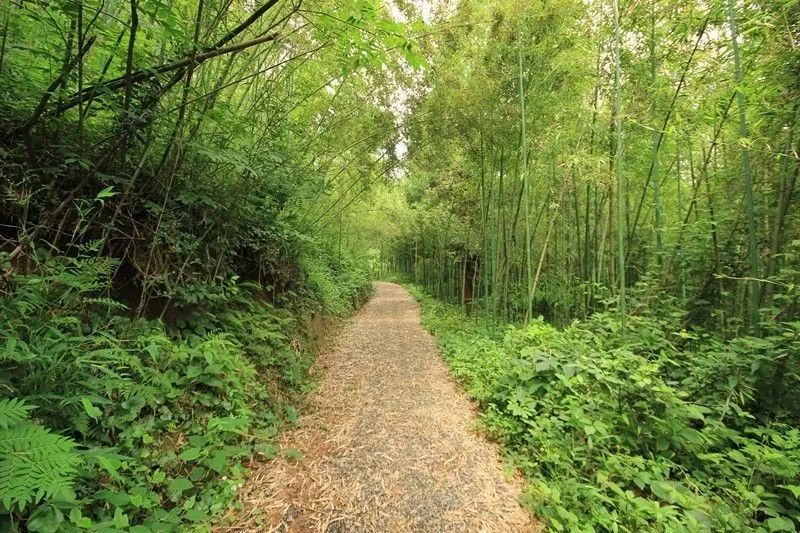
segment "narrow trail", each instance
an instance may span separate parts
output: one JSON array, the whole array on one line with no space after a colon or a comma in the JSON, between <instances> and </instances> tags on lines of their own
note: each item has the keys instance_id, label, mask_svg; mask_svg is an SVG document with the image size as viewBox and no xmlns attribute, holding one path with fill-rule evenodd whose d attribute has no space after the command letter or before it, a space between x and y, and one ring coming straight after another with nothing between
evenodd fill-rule
<instances>
[{"instance_id":1,"label":"narrow trail","mask_svg":"<svg viewBox=\"0 0 800 533\"><path fill-rule=\"evenodd\" d=\"M522 483L504 473L496 448L474 432L474 407L450 377L431 335L421 328L419 306L402 286L376 282L377 294L341 332L334 347L319 357L323 379L298 427L284 434L280 445L302 451L302 458L292 461L282 457L257 467L241 494L247 515L232 530L243 531L315 531L329 533L351 531L410 532L537 531L536 522L517 504Z\"/></svg>"}]
</instances>

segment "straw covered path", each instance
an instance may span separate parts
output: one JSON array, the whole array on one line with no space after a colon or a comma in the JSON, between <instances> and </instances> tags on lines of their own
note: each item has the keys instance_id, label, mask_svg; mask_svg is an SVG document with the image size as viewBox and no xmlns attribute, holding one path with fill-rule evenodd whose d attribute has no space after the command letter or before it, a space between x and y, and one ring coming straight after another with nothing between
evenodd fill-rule
<instances>
[{"instance_id":1,"label":"straw covered path","mask_svg":"<svg viewBox=\"0 0 800 533\"><path fill-rule=\"evenodd\" d=\"M319 357L323 380L296 428L283 435L281 447L298 449L303 455L292 460L282 457L257 466L241 493L246 512L234 531L312 531L329 533L356 531L404 532L536 531L535 521L518 504L521 482L505 473L496 449L474 431L474 407L450 377L431 335L421 328L419 306L402 286L376 282L376 295L341 332L334 346Z\"/></svg>"}]
</instances>

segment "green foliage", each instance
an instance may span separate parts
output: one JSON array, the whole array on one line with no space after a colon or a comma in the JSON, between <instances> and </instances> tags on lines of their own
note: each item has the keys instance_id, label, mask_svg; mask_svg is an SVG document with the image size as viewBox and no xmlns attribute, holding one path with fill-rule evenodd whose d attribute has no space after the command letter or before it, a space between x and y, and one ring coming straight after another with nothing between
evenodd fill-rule
<instances>
[{"instance_id":1,"label":"green foliage","mask_svg":"<svg viewBox=\"0 0 800 533\"><path fill-rule=\"evenodd\" d=\"M382 104L388 93L367 68L421 62L406 34L414 26L394 23L379 1L361 0L335 5L327 0L299 3L279 2L58 0L0 5L0 304L0 436L24 432L13 452L2 451L0 529L35 531L203 529L234 501L251 457L275 457L274 435L298 416L293 404L312 384L308 374L319 332L307 330L315 315L345 315L363 302L371 287L359 242L331 243L372 188L380 186L391 165L376 153L396 136L393 119ZM75 490L71 496L55 490L56 481L33 476L60 459L62 468L48 471ZM25 450L31 439L65 447L44 457ZM79 454L80 462L68 461L66 454ZM343 115L349 135L341 135Z\"/></svg>"},{"instance_id":2,"label":"green foliage","mask_svg":"<svg viewBox=\"0 0 800 533\"><path fill-rule=\"evenodd\" d=\"M44 498L52 498L58 496L69 498L72 491L72 482L79 459L73 440L53 433L38 424L27 421L28 414L34 407L17 398L2 398L0 402L0 508L9 511L25 509L29 504L36 504Z\"/></svg>"},{"instance_id":3,"label":"green foliage","mask_svg":"<svg viewBox=\"0 0 800 533\"><path fill-rule=\"evenodd\" d=\"M14 398L5 398L0 400L0 429L7 429L17 423L27 419L29 411L36 407L28 405L22 400ZM13 348L16 339L9 339L7 342L7 348Z\"/></svg>"},{"instance_id":4,"label":"green foliage","mask_svg":"<svg viewBox=\"0 0 800 533\"><path fill-rule=\"evenodd\" d=\"M343 316L352 310L358 307L372 295L372 286L369 275L365 268L359 266L350 258L339 256L317 249L314 255L309 254L304 257L301 266L307 274L311 301L319 302L319 311L336 316Z\"/></svg>"},{"instance_id":5,"label":"green foliage","mask_svg":"<svg viewBox=\"0 0 800 533\"><path fill-rule=\"evenodd\" d=\"M295 316L252 297L256 287L243 286L221 309L189 315L178 329L168 329L158 321L130 318L122 305L100 295L107 291L113 262L102 260L53 260L39 266L37 273L13 276L10 289L0 300L0 336L7 339L0 361L3 388L13 396L0 398L0 502L6 512L28 519L28 529L45 531L55 520L60 530L124 528L138 524L158 532L209 521L232 502L246 472L244 462L259 454L274 455L272 440L281 427L296 420L297 412L291 404L310 384L308 372L313 353L302 351L304 334ZM38 424L25 421L35 403Z\"/></svg>"},{"instance_id":6,"label":"green foliage","mask_svg":"<svg viewBox=\"0 0 800 533\"><path fill-rule=\"evenodd\" d=\"M406 195L413 221L394 240L385 260L389 270L444 302L461 305L461 312L425 298L425 322L436 332L452 371L483 406L485 426L532 481L526 501L556 531L786 531L800 529L798 498L800 399L798 300L797 118L797 59L793 27L776 21L796 19L796 9L783 2L690 4L655 0L599 2L560 0L546 3L462 2L453 7L443 39L432 48L426 91L412 111Z\"/></svg>"},{"instance_id":7,"label":"green foliage","mask_svg":"<svg viewBox=\"0 0 800 533\"><path fill-rule=\"evenodd\" d=\"M559 330L539 320L526 327L506 326L465 317L459 310L417 293L423 301L424 324L434 332L452 371L484 409L482 420L488 433L502 443L507 453L531 481L525 501L555 531L612 531L794 531L800 524L799 484L800 468L800 431L791 425L753 416L752 392L762 378L754 353L779 354L786 342L776 338L723 340L704 337L701 342L687 342L686 332L676 328L669 318L630 316L627 330L621 333L614 315L599 314Z\"/></svg>"}]
</instances>

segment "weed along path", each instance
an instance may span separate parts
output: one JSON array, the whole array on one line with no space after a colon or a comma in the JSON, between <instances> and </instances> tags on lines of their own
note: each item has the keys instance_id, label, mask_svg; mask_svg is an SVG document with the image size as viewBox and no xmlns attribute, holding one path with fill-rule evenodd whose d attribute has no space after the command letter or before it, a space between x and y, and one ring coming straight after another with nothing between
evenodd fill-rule
<instances>
[{"instance_id":1,"label":"weed along path","mask_svg":"<svg viewBox=\"0 0 800 533\"><path fill-rule=\"evenodd\" d=\"M286 433L281 440L283 456L257 467L242 492L246 515L233 531L300 531L335 532L358 531L402 532L536 531L535 521L518 505L521 483L505 474L496 449L473 430L474 408L450 377L432 337L421 328L419 306L402 286L388 283L376 283L376 295L341 332L334 346L318 359L325 376L297 428ZM301 452L285 454L287 448Z\"/></svg>"}]
</instances>

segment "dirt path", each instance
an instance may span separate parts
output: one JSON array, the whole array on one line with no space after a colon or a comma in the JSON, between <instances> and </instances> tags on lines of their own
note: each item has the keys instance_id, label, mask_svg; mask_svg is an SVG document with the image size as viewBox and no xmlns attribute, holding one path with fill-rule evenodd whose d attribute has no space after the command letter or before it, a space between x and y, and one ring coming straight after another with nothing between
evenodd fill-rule
<instances>
[{"instance_id":1,"label":"dirt path","mask_svg":"<svg viewBox=\"0 0 800 533\"><path fill-rule=\"evenodd\" d=\"M519 482L504 474L496 449L473 431L474 408L449 376L432 337L421 328L418 305L403 287L388 283L376 283L377 294L342 331L334 347L319 358L325 376L298 428L284 434L281 444L303 452L298 460L276 459L257 468L241 494L248 514L235 529L241 531L313 531L329 533L350 531L411 532L454 531L536 531L535 524L517 502L521 488Z\"/></svg>"}]
</instances>

